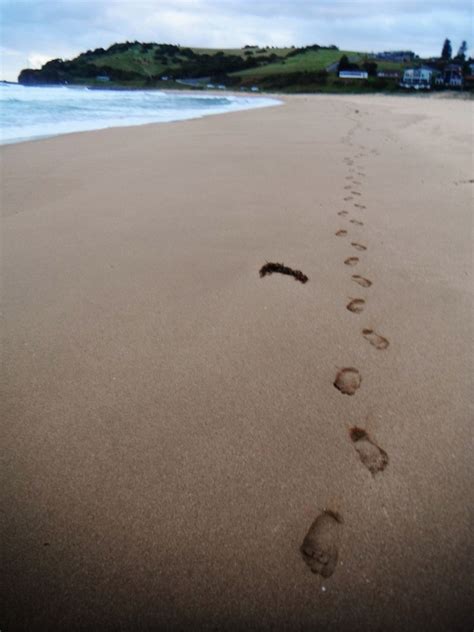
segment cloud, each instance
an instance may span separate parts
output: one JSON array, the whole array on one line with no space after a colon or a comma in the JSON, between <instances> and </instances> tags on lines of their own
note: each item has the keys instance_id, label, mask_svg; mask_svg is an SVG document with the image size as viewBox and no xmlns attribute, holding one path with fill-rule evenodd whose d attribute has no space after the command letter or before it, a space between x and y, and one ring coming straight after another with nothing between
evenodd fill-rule
<instances>
[{"instance_id":1,"label":"cloud","mask_svg":"<svg viewBox=\"0 0 474 632\"><path fill-rule=\"evenodd\" d=\"M411 49L421 55L439 55L444 37L450 37L455 50L463 39L473 43L472 21L473 13L471 0L0 0L2 20L2 40L6 49L14 51L16 56L1 53L4 70L12 80L31 58L70 58L88 49L108 46L115 42L136 40L163 42L205 47L239 47L246 44L277 45L337 44L341 49L370 51L393 49Z\"/></svg>"},{"instance_id":2,"label":"cloud","mask_svg":"<svg viewBox=\"0 0 474 632\"><path fill-rule=\"evenodd\" d=\"M45 63L51 59L51 56L35 53L29 55L27 59L28 63L28 67L34 69L38 69L42 67Z\"/></svg>"}]
</instances>

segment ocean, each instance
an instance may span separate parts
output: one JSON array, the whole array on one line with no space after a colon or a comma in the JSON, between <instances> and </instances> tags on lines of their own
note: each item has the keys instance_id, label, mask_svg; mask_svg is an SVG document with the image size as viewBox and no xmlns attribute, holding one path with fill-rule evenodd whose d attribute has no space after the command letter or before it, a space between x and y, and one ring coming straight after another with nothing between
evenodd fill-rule
<instances>
[{"instance_id":1,"label":"ocean","mask_svg":"<svg viewBox=\"0 0 474 632\"><path fill-rule=\"evenodd\" d=\"M159 91L97 90L92 90L85 87L27 87L14 84L0 84L0 145L68 133L113 127L130 126L156 122L167 122L200 117L220 113L278 105L278 100L265 97L259 97L207 94L172 94Z\"/></svg>"}]
</instances>

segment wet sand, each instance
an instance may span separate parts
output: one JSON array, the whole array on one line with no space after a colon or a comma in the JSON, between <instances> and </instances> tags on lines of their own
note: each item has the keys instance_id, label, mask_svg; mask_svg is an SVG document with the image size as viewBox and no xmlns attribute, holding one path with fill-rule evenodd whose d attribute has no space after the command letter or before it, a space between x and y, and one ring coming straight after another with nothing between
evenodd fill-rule
<instances>
[{"instance_id":1,"label":"wet sand","mask_svg":"<svg viewBox=\"0 0 474 632\"><path fill-rule=\"evenodd\" d=\"M469 507L473 501L470 446L472 415L472 102L429 98L300 96L286 99L283 106L175 123L75 134L2 148L2 317L3 575L6 585L3 630L188 630L470 630L473 622L468 596L473 574ZM267 262L284 264L310 277L306 284L277 272L261 277L258 270ZM324 573L312 557L320 545L329 551Z\"/></svg>"}]
</instances>

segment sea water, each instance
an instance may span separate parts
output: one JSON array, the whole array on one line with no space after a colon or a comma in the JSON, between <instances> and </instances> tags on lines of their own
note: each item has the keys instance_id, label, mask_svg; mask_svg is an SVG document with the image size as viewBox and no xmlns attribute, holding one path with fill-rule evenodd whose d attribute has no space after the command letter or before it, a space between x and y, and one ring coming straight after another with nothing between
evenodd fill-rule
<instances>
[{"instance_id":1,"label":"sea water","mask_svg":"<svg viewBox=\"0 0 474 632\"><path fill-rule=\"evenodd\" d=\"M12 143L61 134L114 127L138 125L149 123L174 121L239 110L277 105L281 102L271 98L259 97L207 94L185 94L167 93L156 90L93 90L83 87L28 87L15 84L0 84L0 144Z\"/></svg>"}]
</instances>

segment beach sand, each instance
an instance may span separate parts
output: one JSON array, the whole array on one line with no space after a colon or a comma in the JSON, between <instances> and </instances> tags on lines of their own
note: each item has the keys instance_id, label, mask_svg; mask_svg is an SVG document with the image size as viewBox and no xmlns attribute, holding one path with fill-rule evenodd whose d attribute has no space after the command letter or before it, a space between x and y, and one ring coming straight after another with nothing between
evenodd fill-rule
<instances>
[{"instance_id":1,"label":"beach sand","mask_svg":"<svg viewBox=\"0 0 474 632\"><path fill-rule=\"evenodd\" d=\"M5 605L1 630L352 630L471 630L473 624L468 596L472 583L472 538L469 509L472 504L471 432L472 412L472 102L451 99L369 96L294 96L281 106L174 123L76 134L2 147L3 321L2 417ZM299 549L313 522L326 509L324 529L338 557L329 577L312 573ZM277 273L260 278L259 269L267 262L283 263L309 276L307 284Z\"/></svg>"}]
</instances>

